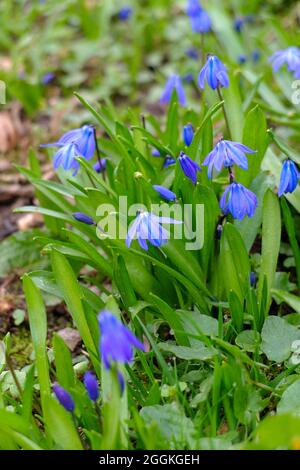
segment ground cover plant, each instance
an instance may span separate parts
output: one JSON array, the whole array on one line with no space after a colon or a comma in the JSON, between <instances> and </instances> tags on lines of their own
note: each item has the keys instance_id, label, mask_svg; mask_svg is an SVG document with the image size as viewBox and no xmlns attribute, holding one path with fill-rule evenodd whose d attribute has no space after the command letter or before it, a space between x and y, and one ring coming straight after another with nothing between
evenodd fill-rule
<instances>
[{"instance_id":1,"label":"ground cover plant","mask_svg":"<svg viewBox=\"0 0 300 470\"><path fill-rule=\"evenodd\" d=\"M299 174L300 91L299 7L296 2L187 1L104 2L46 2L6 2L1 7L5 25L1 34L3 73L8 103L18 102L23 123L31 124L27 158L18 158L15 167L23 181L27 180L34 193L13 211L19 217L32 213L38 225L7 237L0 243L2 292L13 272L21 277L22 292L15 275L9 308L0 310L0 316L10 315L5 328L1 322L0 363L0 448L4 450L204 449L281 449L300 450L300 253L299 249L300 205ZM54 169L45 178L45 164ZM17 24L9 22L13 8ZM10 48L11 62L3 61Z\"/></svg>"}]
</instances>

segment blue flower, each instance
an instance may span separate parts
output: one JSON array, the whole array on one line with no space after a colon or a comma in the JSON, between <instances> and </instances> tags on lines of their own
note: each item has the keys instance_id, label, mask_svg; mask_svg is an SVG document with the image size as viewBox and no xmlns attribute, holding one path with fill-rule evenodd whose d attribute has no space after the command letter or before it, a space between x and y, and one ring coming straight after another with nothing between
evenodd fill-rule
<instances>
[{"instance_id":1,"label":"blue flower","mask_svg":"<svg viewBox=\"0 0 300 470\"><path fill-rule=\"evenodd\" d=\"M183 127L183 140L186 146L190 146L193 140L194 134L193 126L190 124L188 124Z\"/></svg>"},{"instance_id":2,"label":"blue flower","mask_svg":"<svg viewBox=\"0 0 300 470\"><path fill-rule=\"evenodd\" d=\"M159 150L157 149L153 149L151 153L152 156L155 157L161 157L161 154Z\"/></svg>"},{"instance_id":3,"label":"blue flower","mask_svg":"<svg viewBox=\"0 0 300 470\"><path fill-rule=\"evenodd\" d=\"M236 18L234 22L234 29L239 33L241 33L242 30L246 21L246 19L240 16Z\"/></svg>"},{"instance_id":4,"label":"blue flower","mask_svg":"<svg viewBox=\"0 0 300 470\"><path fill-rule=\"evenodd\" d=\"M209 154L208 154L203 163L203 166L208 166L208 176L211 180L214 167L216 171L220 172L223 167L228 168L235 164L244 170L248 170L248 161L245 153L253 154L257 152L244 145L240 143L226 140L221 140Z\"/></svg>"},{"instance_id":5,"label":"blue flower","mask_svg":"<svg viewBox=\"0 0 300 470\"><path fill-rule=\"evenodd\" d=\"M58 384L54 384L52 388L57 399L62 406L69 412L73 412L75 408L75 404L73 399L69 393L62 387Z\"/></svg>"},{"instance_id":6,"label":"blue flower","mask_svg":"<svg viewBox=\"0 0 300 470\"><path fill-rule=\"evenodd\" d=\"M59 147L64 145L69 144L75 143L78 149L79 155L83 157L87 160L90 160L93 156L96 147L95 140L94 127L90 125L85 125L81 127L71 130L61 136L61 138L56 142L48 144L42 144L41 147L48 147L55 146Z\"/></svg>"},{"instance_id":7,"label":"blue flower","mask_svg":"<svg viewBox=\"0 0 300 470\"><path fill-rule=\"evenodd\" d=\"M157 185L153 185L153 188L164 198L170 201L174 201L177 197L175 193L168 189L163 186Z\"/></svg>"},{"instance_id":8,"label":"blue flower","mask_svg":"<svg viewBox=\"0 0 300 470\"><path fill-rule=\"evenodd\" d=\"M98 320L101 333L99 348L103 363L106 369L110 369L113 363L127 364L131 362L133 358L133 346L143 351L145 350L144 346L132 332L126 327L108 310L102 310L98 316Z\"/></svg>"},{"instance_id":9,"label":"blue flower","mask_svg":"<svg viewBox=\"0 0 300 470\"><path fill-rule=\"evenodd\" d=\"M249 279L251 287L255 287L255 286L257 279L255 272L250 272Z\"/></svg>"},{"instance_id":10,"label":"blue flower","mask_svg":"<svg viewBox=\"0 0 300 470\"><path fill-rule=\"evenodd\" d=\"M195 16L201 12L202 8L202 7L199 1L197 0L189 0L187 1L186 14L189 16Z\"/></svg>"},{"instance_id":11,"label":"blue flower","mask_svg":"<svg viewBox=\"0 0 300 470\"><path fill-rule=\"evenodd\" d=\"M107 159L105 158L101 158L99 163L99 161L97 161L93 166L94 170L98 173L100 173L106 169L106 163Z\"/></svg>"},{"instance_id":12,"label":"blue flower","mask_svg":"<svg viewBox=\"0 0 300 470\"><path fill-rule=\"evenodd\" d=\"M202 34L207 33L211 30L211 20L209 15L205 10L201 10L197 15L193 16L190 17L190 21L192 30L193 32Z\"/></svg>"},{"instance_id":13,"label":"blue flower","mask_svg":"<svg viewBox=\"0 0 300 470\"><path fill-rule=\"evenodd\" d=\"M181 78L183 78L183 82L184 81L187 83L189 83L193 81L194 79L193 72L192 74L191 72L186 74Z\"/></svg>"},{"instance_id":14,"label":"blue flower","mask_svg":"<svg viewBox=\"0 0 300 470\"><path fill-rule=\"evenodd\" d=\"M84 378L84 385L89 397L92 401L96 401L99 397L99 389L97 379L95 375L91 372L89 371L85 373Z\"/></svg>"},{"instance_id":15,"label":"blue flower","mask_svg":"<svg viewBox=\"0 0 300 470\"><path fill-rule=\"evenodd\" d=\"M72 214L75 220L79 221L80 222L84 223L88 225L95 225L95 223L93 219L89 216L83 213L79 212L76 212Z\"/></svg>"},{"instance_id":16,"label":"blue flower","mask_svg":"<svg viewBox=\"0 0 300 470\"><path fill-rule=\"evenodd\" d=\"M148 250L147 239L154 247L159 247L167 242L169 238L169 232L163 228L161 224L179 224L183 222L172 219L167 217L160 217L152 213L148 212L140 212L130 226L127 235L126 244L129 248L134 238L137 238L138 242L142 249Z\"/></svg>"},{"instance_id":17,"label":"blue flower","mask_svg":"<svg viewBox=\"0 0 300 470\"><path fill-rule=\"evenodd\" d=\"M185 93L180 76L175 74L169 77L166 84L162 95L160 101L163 104L168 104L170 101L172 96L173 90L175 90L177 94L178 100L180 105L185 106L186 104L186 100Z\"/></svg>"},{"instance_id":18,"label":"blue flower","mask_svg":"<svg viewBox=\"0 0 300 470\"><path fill-rule=\"evenodd\" d=\"M197 172L202 170L201 169L198 164L191 159L185 154L181 152L178 159L182 169L184 173L193 183L194 184L196 184L197 180Z\"/></svg>"},{"instance_id":19,"label":"blue flower","mask_svg":"<svg viewBox=\"0 0 300 470\"><path fill-rule=\"evenodd\" d=\"M238 59L238 63L242 65L243 64L247 62L247 56L244 54L240 54L242 55L239 55Z\"/></svg>"},{"instance_id":20,"label":"blue flower","mask_svg":"<svg viewBox=\"0 0 300 470\"><path fill-rule=\"evenodd\" d=\"M123 374L119 371L117 371L117 376L120 387L121 395L123 395L125 388L125 380Z\"/></svg>"},{"instance_id":21,"label":"blue flower","mask_svg":"<svg viewBox=\"0 0 300 470\"><path fill-rule=\"evenodd\" d=\"M226 189L220 201L220 207L222 211L226 216L230 212L234 218L241 220L246 216L251 217L254 215L257 205L257 199L255 194L246 188L241 184L236 182L232 182Z\"/></svg>"},{"instance_id":22,"label":"blue flower","mask_svg":"<svg viewBox=\"0 0 300 470\"><path fill-rule=\"evenodd\" d=\"M197 49L195 47L191 47L186 50L186 55L190 58L194 60L196 60L200 57L199 56Z\"/></svg>"},{"instance_id":23,"label":"blue flower","mask_svg":"<svg viewBox=\"0 0 300 470\"><path fill-rule=\"evenodd\" d=\"M261 53L259 49L255 49L252 53L252 59L254 63L256 63L260 60L261 56Z\"/></svg>"},{"instance_id":24,"label":"blue flower","mask_svg":"<svg viewBox=\"0 0 300 470\"><path fill-rule=\"evenodd\" d=\"M73 176L76 175L79 169L80 165L78 161L76 161L75 157L82 156L76 144L74 143L62 145L56 153L53 158L53 163L54 169L58 169L59 166L62 166L64 170L68 170L73 169Z\"/></svg>"},{"instance_id":25,"label":"blue flower","mask_svg":"<svg viewBox=\"0 0 300 470\"><path fill-rule=\"evenodd\" d=\"M189 0L187 5L186 12L190 19L191 25L193 32L197 33L201 33L201 34L209 32L211 28L211 20L209 15L202 7L200 3L196 0Z\"/></svg>"},{"instance_id":26,"label":"blue flower","mask_svg":"<svg viewBox=\"0 0 300 470\"><path fill-rule=\"evenodd\" d=\"M172 165L176 163L176 159L167 156L165 159L164 166L163 164L164 168L167 168Z\"/></svg>"},{"instance_id":27,"label":"blue flower","mask_svg":"<svg viewBox=\"0 0 300 470\"><path fill-rule=\"evenodd\" d=\"M47 72L47 73L43 75L42 80L42 84L47 85L52 81L54 80L55 76L56 75L52 72Z\"/></svg>"},{"instance_id":28,"label":"blue flower","mask_svg":"<svg viewBox=\"0 0 300 470\"><path fill-rule=\"evenodd\" d=\"M218 57L214 55L209 55L206 63L200 72L198 77L198 81L199 87L203 89L206 81L210 87L214 90L220 87L229 87L229 80L226 67L224 65Z\"/></svg>"},{"instance_id":29,"label":"blue flower","mask_svg":"<svg viewBox=\"0 0 300 470\"><path fill-rule=\"evenodd\" d=\"M278 192L278 196L280 197L285 193L292 193L296 188L297 187L300 176L299 172L296 165L292 160L288 159L284 161L282 168L280 179L280 183Z\"/></svg>"},{"instance_id":30,"label":"blue flower","mask_svg":"<svg viewBox=\"0 0 300 470\"><path fill-rule=\"evenodd\" d=\"M127 21L132 16L133 10L130 6L126 6L122 8L121 8L118 13L119 19L122 21Z\"/></svg>"},{"instance_id":31,"label":"blue flower","mask_svg":"<svg viewBox=\"0 0 300 470\"><path fill-rule=\"evenodd\" d=\"M297 73L300 68L300 48L292 46L289 48L275 52L270 58L269 61L271 62L274 72L276 72L286 63L289 71Z\"/></svg>"}]
</instances>

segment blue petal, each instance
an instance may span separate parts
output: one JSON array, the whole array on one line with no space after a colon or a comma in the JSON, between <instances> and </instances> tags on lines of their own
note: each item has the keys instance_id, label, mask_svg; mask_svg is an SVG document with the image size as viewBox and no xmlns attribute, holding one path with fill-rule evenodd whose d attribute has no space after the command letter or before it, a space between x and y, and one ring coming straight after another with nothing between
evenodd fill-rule
<instances>
[{"instance_id":1,"label":"blue petal","mask_svg":"<svg viewBox=\"0 0 300 470\"><path fill-rule=\"evenodd\" d=\"M164 198L171 201L175 200L177 197L175 193L168 189L163 186L157 185L153 185L153 188Z\"/></svg>"}]
</instances>

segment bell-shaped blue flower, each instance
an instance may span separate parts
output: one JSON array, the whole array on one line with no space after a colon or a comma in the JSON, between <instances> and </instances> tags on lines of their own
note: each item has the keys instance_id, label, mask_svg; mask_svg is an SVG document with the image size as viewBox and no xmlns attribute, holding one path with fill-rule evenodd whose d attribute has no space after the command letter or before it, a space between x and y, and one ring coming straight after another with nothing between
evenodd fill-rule
<instances>
[{"instance_id":1,"label":"bell-shaped blue flower","mask_svg":"<svg viewBox=\"0 0 300 470\"><path fill-rule=\"evenodd\" d=\"M286 49L275 52L270 58L269 61L271 62L274 72L276 72L285 64L287 64L288 70L296 73L300 68L300 48L292 46Z\"/></svg>"},{"instance_id":2,"label":"bell-shaped blue flower","mask_svg":"<svg viewBox=\"0 0 300 470\"><path fill-rule=\"evenodd\" d=\"M186 146L190 146L192 142L194 135L194 130L192 125L190 124L188 124L183 127L183 140Z\"/></svg>"},{"instance_id":3,"label":"bell-shaped blue flower","mask_svg":"<svg viewBox=\"0 0 300 470\"><path fill-rule=\"evenodd\" d=\"M261 56L261 53L259 49L255 49L252 53L252 59L254 63L256 63L260 60Z\"/></svg>"},{"instance_id":4,"label":"bell-shaped blue flower","mask_svg":"<svg viewBox=\"0 0 300 470\"><path fill-rule=\"evenodd\" d=\"M80 222L84 223L88 225L95 225L95 223L93 219L89 216L88 215L81 212L76 212L72 214L75 220L79 221Z\"/></svg>"},{"instance_id":5,"label":"bell-shaped blue flower","mask_svg":"<svg viewBox=\"0 0 300 470\"><path fill-rule=\"evenodd\" d=\"M247 56L244 54L240 54L238 57L238 63L241 65L245 64L247 61Z\"/></svg>"},{"instance_id":6,"label":"bell-shaped blue flower","mask_svg":"<svg viewBox=\"0 0 300 470\"><path fill-rule=\"evenodd\" d=\"M140 212L130 226L127 235L126 244L129 248L134 238L137 238L138 242L142 249L148 250L148 246L147 241L155 247L159 247L168 242L169 236L169 232L160 224L180 224L183 222L166 217L160 217L152 213L148 212Z\"/></svg>"},{"instance_id":7,"label":"bell-shaped blue flower","mask_svg":"<svg viewBox=\"0 0 300 470\"><path fill-rule=\"evenodd\" d=\"M191 16L195 16L201 12L202 8L202 7L199 1L197 0L188 0L187 3L186 10L186 14L191 17Z\"/></svg>"},{"instance_id":8,"label":"bell-shaped blue flower","mask_svg":"<svg viewBox=\"0 0 300 470\"><path fill-rule=\"evenodd\" d=\"M232 182L226 189L220 201L220 207L224 215L226 215L229 213L236 219L242 220L246 215L251 218L254 214L257 206L257 200L256 195L241 184L236 182Z\"/></svg>"},{"instance_id":9,"label":"bell-shaped blue flower","mask_svg":"<svg viewBox=\"0 0 300 470\"><path fill-rule=\"evenodd\" d=\"M99 162L99 159L93 166L94 170L98 173L105 171L106 167L106 163L107 159L105 158L101 158Z\"/></svg>"},{"instance_id":10,"label":"bell-shaped blue flower","mask_svg":"<svg viewBox=\"0 0 300 470\"><path fill-rule=\"evenodd\" d=\"M215 169L219 173L223 167L228 168L235 164L246 171L248 168L248 160L245 154L253 154L257 152L244 145L240 143L226 140L221 140L208 155L204 160L203 165L208 167L208 176L211 180L213 169Z\"/></svg>"},{"instance_id":11,"label":"bell-shaped blue flower","mask_svg":"<svg viewBox=\"0 0 300 470\"><path fill-rule=\"evenodd\" d=\"M229 87L229 80L227 70L225 66L217 56L213 55L209 55L206 63L200 72L198 78L198 83L200 88L203 89L206 81L210 87L214 90L220 87Z\"/></svg>"},{"instance_id":12,"label":"bell-shaped blue flower","mask_svg":"<svg viewBox=\"0 0 300 470\"><path fill-rule=\"evenodd\" d=\"M193 32L203 34L209 32L211 28L211 20L209 15L202 7L198 0L188 0L187 4L186 13L190 17L191 27Z\"/></svg>"},{"instance_id":13,"label":"bell-shaped blue flower","mask_svg":"<svg viewBox=\"0 0 300 470\"><path fill-rule=\"evenodd\" d=\"M47 85L51 83L55 78L55 74L52 72L48 72L43 75L42 80L41 80L43 85Z\"/></svg>"},{"instance_id":14,"label":"bell-shaped blue flower","mask_svg":"<svg viewBox=\"0 0 300 470\"><path fill-rule=\"evenodd\" d=\"M159 150L158 149L154 149L151 151L151 155L154 157L161 157L161 154Z\"/></svg>"},{"instance_id":15,"label":"bell-shaped blue flower","mask_svg":"<svg viewBox=\"0 0 300 470\"><path fill-rule=\"evenodd\" d=\"M246 19L244 17L238 16L234 21L234 29L239 33L241 33L244 26L246 22Z\"/></svg>"},{"instance_id":16,"label":"bell-shaped blue flower","mask_svg":"<svg viewBox=\"0 0 300 470\"><path fill-rule=\"evenodd\" d=\"M175 90L177 94L179 104L183 106L187 105L186 104L186 100L185 93L180 76L175 74L173 74L168 79L166 84L162 95L159 101L163 104L167 104L170 102L172 95L173 91Z\"/></svg>"},{"instance_id":17,"label":"bell-shaped blue flower","mask_svg":"<svg viewBox=\"0 0 300 470\"><path fill-rule=\"evenodd\" d=\"M84 374L84 380L83 380L85 388L87 392L89 397L92 401L96 401L99 397L99 389L97 379L95 375L91 372L89 371Z\"/></svg>"},{"instance_id":18,"label":"bell-shaped blue flower","mask_svg":"<svg viewBox=\"0 0 300 470\"><path fill-rule=\"evenodd\" d=\"M178 158L181 167L185 175L191 180L193 184L196 184L197 180L197 172L202 170L201 169L198 164L191 159L183 152L181 152Z\"/></svg>"},{"instance_id":19,"label":"bell-shaped blue flower","mask_svg":"<svg viewBox=\"0 0 300 470\"><path fill-rule=\"evenodd\" d=\"M250 272L249 278L250 284L251 287L255 287L256 281L257 281L257 277L255 273L256 272Z\"/></svg>"},{"instance_id":20,"label":"bell-shaped blue flower","mask_svg":"<svg viewBox=\"0 0 300 470\"><path fill-rule=\"evenodd\" d=\"M154 190L158 192L163 198L167 200L172 201L176 200L177 197L175 193L168 189L163 186L159 185L153 185Z\"/></svg>"},{"instance_id":21,"label":"bell-shaped blue flower","mask_svg":"<svg viewBox=\"0 0 300 470\"><path fill-rule=\"evenodd\" d=\"M129 20L133 13L133 9L129 6L125 6L119 10L118 15L118 16L121 21L125 21Z\"/></svg>"},{"instance_id":22,"label":"bell-shaped blue flower","mask_svg":"<svg viewBox=\"0 0 300 470\"><path fill-rule=\"evenodd\" d=\"M90 160L93 156L95 151L96 145L95 140L94 127L90 125L84 125L84 126L69 131L61 136L59 140L53 143L47 144L42 144L41 147L63 146L67 144L75 143L78 150L80 156L84 157L86 160Z\"/></svg>"},{"instance_id":23,"label":"bell-shaped blue flower","mask_svg":"<svg viewBox=\"0 0 300 470\"><path fill-rule=\"evenodd\" d=\"M197 49L195 47L192 47L188 48L185 52L187 57L192 58L190 59L196 60L200 57L199 56Z\"/></svg>"},{"instance_id":24,"label":"bell-shaped blue flower","mask_svg":"<svg viewBox=\"0 0 300 470\"><path fill-rule=\"evenodd\" d=\"M75 404L73 399L69 392L63 388L63 387L58 384L54 384L52 388L57 399L62 406L69 412L73 412L75 408Z\"/></svg>"},{"instance_id":25,"label":"bell-shaped blue flower","mask_svg":"<svg viewBox=\"0 0 300 470\"><path fill-rule=\"evenodd\" d=\"M296 188L297 187L300 176L299 172L296 165L292 160L288 159L286 160L285 160L283 164L280 178L280 182L278 191L278 195L280 198L283 194L288 193L292 193Z\"/></svg>"},{"instance_id":26,"label":"bell-shaped blue flower","mask_svg":"<svg viewBox=\"0 0 300 470\"><path fill-rule=\"evenodd\" d=\"M190 21L192 30L194 33L198 33L203 34L208 33L211 29L211 20L209 15L206 11L202 9L198 14L194 16L190 16Z\"/></svg>"},{"instance_id":27,"label":"bell-shaped blue flower","mask_svg":"<svg viewBox=\"0 0 300 470\"><path fill-rule=\"evenodd\" d=\"M77 162L75 158L79 156L82 156L76 144L74 142L69 144L62 145L56 153L53 158L53 163L54 169L58 169L59 166L62 166L64 170L68 170L73 169L73 177L78 171L80 166L79 162Z\"/></svg>"},{"instance_id":28,"label":"bell-shaped blue flower","mask_svg":"<svg viewBox=\"0 0 300 470\"><path fill-rule=\"evenodd\" d=\"M165 159L164 163L163 167L164 165L164 168L167 168L172 165L176 163L176 159L167 156Z\"/></svg>"},{"instance_id":29,"label":"bell-shaped blue flower","mask_svg":"<svg viewBox=\"0 0 300 470\"><path fill-rule=\"evenodd\" d=\"M194 76L192 72L188 72L190 73L185 74L182 79L183 79L184 82L189 83L193 81L194 80Z\"/></svg>"},{"instance_id":30,"label":"bell-shaped blue flower","mask_svg":"<svg viewBox=\"0 0 300 470\"><path fill-rule=\"evenodd\" d=\"M103 310L98 314L98 319L101 335L99 347L102 360L105 368L108 369L114 364L121 364L130 363L133 358L133 347L137 348L143 351L145 350L143 343L108 310Z\"/></svg>"}]
</instances>

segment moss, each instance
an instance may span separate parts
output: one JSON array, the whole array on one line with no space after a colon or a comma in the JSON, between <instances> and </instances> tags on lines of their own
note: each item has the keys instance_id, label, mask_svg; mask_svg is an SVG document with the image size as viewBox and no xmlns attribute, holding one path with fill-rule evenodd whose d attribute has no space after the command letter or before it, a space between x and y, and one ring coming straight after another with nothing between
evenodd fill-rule
<instances>
[{"instance_id":1,"label":"moss","mask_svg":"<svg viewBox=\"0 0 300 470\"><path fill-rule=\"evenodd\" d=\"M13 340L13 344L10 355L14 365L17 368L21 368L26 365L31 363L30 357L33 350L30 333L25 327L20 327L12 336Z\"/></svg>"}]
</instances>

